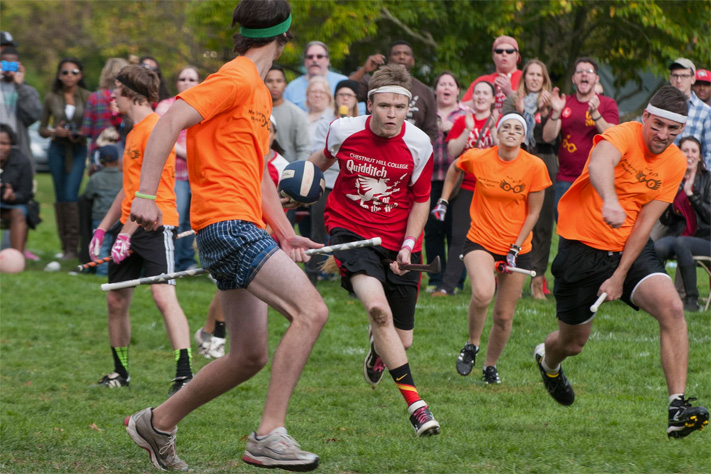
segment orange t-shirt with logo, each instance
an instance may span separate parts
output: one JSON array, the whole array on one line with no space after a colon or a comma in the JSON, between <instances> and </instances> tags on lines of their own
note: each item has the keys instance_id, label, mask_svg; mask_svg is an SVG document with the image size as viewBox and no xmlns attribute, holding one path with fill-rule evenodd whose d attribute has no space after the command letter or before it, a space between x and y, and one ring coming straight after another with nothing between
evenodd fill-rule
<instances>
[{"instance_id":1,"label":"orange t-shirt with logo","mask_svg":"<svg viewBox=\"0 0 711 474\"><path fill-rule=\"evenodd\" d=\"M270 93L259 74L255 64L251 60L240 56L222 66L218 72L209 76L204 82L183 92L178 96L199 112L203 120L187 130L187 164L192 195L191 212L191 226L197 231L213 223L230 220L241 220L251 222L263 229L261 197L261 184L264 168L264 157L269 149L269 127L272 104Z\"/></svg>"},{"instance_id":2,"label":"orange t-shirt with logo","mask_svg":"<svg viewBox=\"0 0 711 474\"><path fill-rule=\"evenodd\" d=\"M559 215L557 233L568 240L576 240L596 249L618 252L623 250L632 230L642 206L654 200L672 203L686 169L686 158L675 145L671 145L663 152L657 155L650 153L642 138L642 124L637 122L628 122L610 128L602 134L594 137L594 144L590 156L600 141L605 140L615 147L623 156L614 170L614 182L618 200L627 215L626 220L620 228L613 229L604 222L602 216L603 200L590 181L589 166L589 156L582 173L559 201L558 210Z\"/></svg>"},{"instance_id":3,"label":"orange t-shirt with logo","mask_svg":"<svg viewBox=\"0 0 711 474\"><path fill-rule=\"evenodd\" d=\"M129 220L131 206L135 196L135 192L139 190L141 170L146 146L153 129L160 118L159 114L151 113L138 123L133 126L131 132L127 135L123 158L123 187L125 194L121 207L121 222L125 224ZM179 226L179 216L176 203L176 196L174 191L175 181L175 153L172 149L163 169L156 197L156 203L162 213L162 225Z\"/></svg>"},{"instance_id":4,"label":"orange t-shirt with logo","mask_svg":"<svg viewBox=\"0 0 711 474\"><path fill-rule=\"evenodd\" d=\"M467 235L468 239L483 246L487 250L496 254L507 254L511 245L515 242L528 213L528 193L540 191L552 185L544 162L538 157L521 150L513 161L504 161L498 157L498 145L484 150L472 149L465 152L457 161L457 165L460 169L473 175L477 179L470 209L472 224ZM521 247L521 253L531 252L532 233L529 233Z\"/></svg>"}]
</instances>

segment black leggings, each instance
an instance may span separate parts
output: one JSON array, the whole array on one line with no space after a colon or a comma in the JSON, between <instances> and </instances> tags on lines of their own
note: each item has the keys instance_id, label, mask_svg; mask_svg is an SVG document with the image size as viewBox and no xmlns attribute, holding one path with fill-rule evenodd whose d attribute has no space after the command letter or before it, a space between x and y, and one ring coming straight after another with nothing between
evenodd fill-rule
<instances>
[{"instance_id":1,"label":"black leggings","mask_svg":"<svg viewBox=\"0 0 711 474\"><path fill-rule=\"evenodd\" d=\"M676 257L678 270L681 274L687 296L698 297L697 281L695 263L692 256L711 256L711 244L708 240L697 237L683 236L676 237L670 236L662 238L655 242L655 250L658 257L663 261Z\"/></svg>"}]
</instances>

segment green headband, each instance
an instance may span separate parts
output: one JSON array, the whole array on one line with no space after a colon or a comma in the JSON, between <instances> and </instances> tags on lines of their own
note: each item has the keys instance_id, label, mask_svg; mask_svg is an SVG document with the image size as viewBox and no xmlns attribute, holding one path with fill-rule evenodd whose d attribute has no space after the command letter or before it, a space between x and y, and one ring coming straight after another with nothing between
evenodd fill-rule
<instances>
[{"instance_id":1,"label":"green headband","mask_svg":"<svg viewBox=\"0 0 711 474\"><path fill-rule=\"evenodd\" d=\"M252 28L240 27L240 34L247 38L268 38L280 35L288 31L290 27L292 19L291 13L288 18L281 23L271 27L265 28Z\"/></svg>"}]
</instances>

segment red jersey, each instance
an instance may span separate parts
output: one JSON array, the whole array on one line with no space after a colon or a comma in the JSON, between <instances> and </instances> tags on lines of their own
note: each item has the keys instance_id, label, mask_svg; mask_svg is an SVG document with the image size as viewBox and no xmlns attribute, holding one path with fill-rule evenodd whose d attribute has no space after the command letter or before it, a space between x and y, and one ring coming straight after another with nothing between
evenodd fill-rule
<instances>
[{"instance_id":1,"label":"red jersey","mask_svg":"<svg viewBox=\"0 0 711 474\"><path fill-rule=\"evenodd\" d=\"M593 137L599 133L594 121L589 112L587 102L580 102L575 94L566 97L566 104L560 115L561 125L561 141L558 154L559 162L559 169L556 180L561 181L573 182L582 172L593 145ZM616 102L611 98L604 96L598 96L600 101L598 111L607 122L615 125L619 123L619 114Z\"/></svg>"},{"instance_id":2,"label":"red jersey","mask_svg":"<svg viewBox=\"0 0 711 474\"><path fill-rule=\"evenodd\" d=\"M423 131L405 121L400 134L391 138L380 137L370 130L370 116L359 117L338 119L331 124L324 151L326 158L338 160L340 171L326 205L325 214L325 225L329 232L335 228L345 228L365 238L382 237L382 247L398 252L404 239L409 215L414 202L427 202L430 196L433 159L433 149L429 138ZM421 236L413 236L418 238L414 251L421 251Z\"/></svg>"},{"instance_id":3,"label":"red jersey","mask_svg":"<svg viewBox=\"0 0 711 474\"><path fill-rule=\"evenodd\" d=\"M486 122L488 117L478 121L474 116L475 127L471 130L468 139L462 154L468 150L473 148L477 141ZM454 123L447 137L447 142L455 139L459 137L466 127L466 116L460 116ZM476 149L487 149L493 147L494 143L490 128L487 128ZM465 171L465 175L460 188L473 191L475 190L476 177L472 174ZM493 121L489 125L493 125Z\"/></svg>"}]
</instances>

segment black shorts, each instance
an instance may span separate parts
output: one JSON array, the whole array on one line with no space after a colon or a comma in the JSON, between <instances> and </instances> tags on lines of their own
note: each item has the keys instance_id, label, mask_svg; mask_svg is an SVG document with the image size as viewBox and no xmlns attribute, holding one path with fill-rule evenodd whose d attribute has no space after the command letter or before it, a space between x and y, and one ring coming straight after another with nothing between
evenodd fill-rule
<instances>
[{"instance_id":1,"label":"black shorts","mask_svg":"<svg viewBox=\"0 0 711 474\"><path fill-rule=\"evenodd\" d=\"M354 292L349 277L359 274L364 274L377 279L382 283L387 300L393 314L393 323L396 328L403 330L414 330L414 317L419 288L421 273L411 271L403 275L396 275L390 268L388 260L396 260L399 252L390 250L377 246L338 251L332 253L340 270L342 287L350 292ZM361 240L365 238L343 228L335 228L330 235L329 245L339 244ZM411 254L411 263L421 263L421 252Z\"/></svg>"},{"instance_id":2,"label":"black shorts","mask_svg":"<svg viewBox=\"0 0 711 474\"><path fill-rule=\"evenodd\" d=\"M570 240L560 237L558 253L551 266L551 271L555 279L554 288L554 295L556 299L558 319L570 325L582 324L592 319L594 315L589 308L596 300L600 285L613 275L619 264L623 252L611 252L595 249L577 241ZM632 300L635 291L640 282L654 274L666 274L664 267L655 252L653 243L650 239L630 268L623 284L623 293L620 299L634 309L639 310Z\"/></svg>"},{"instance_id":3,"label":"black shorts","mask_svg":"<svg viewBox=\"0 0 711 474\"><path fill-rule=\"evenodd\" d=\"M132 253L118 265L110 260L108 270L108 282L113 283L145 277L175 272L175 251L176 229L172 226L162 226L154 231L147 232L140 226L131 237L130 249ZM107 231L116 239L123 225L119 222ZM162 283L175 284L175 280L170 280Z\"/></svg>"},{"instance_id":4,"label":"black shorts","mask_svg":"<svg viewBox=\"0 0 711 474\"><path fill-rule=\"evenodd\" d=\"M480 244L472 241L467 238L465 241L463 248L463 254L464 256L473 251L480 250L487 252L493 257L495 261L506 261L506 255L496 254L488 250ZM519 255L516 260L516 267L527 270L531 269L531 252L527 252L527 253Z\"/></svg>"}]
</instances>

